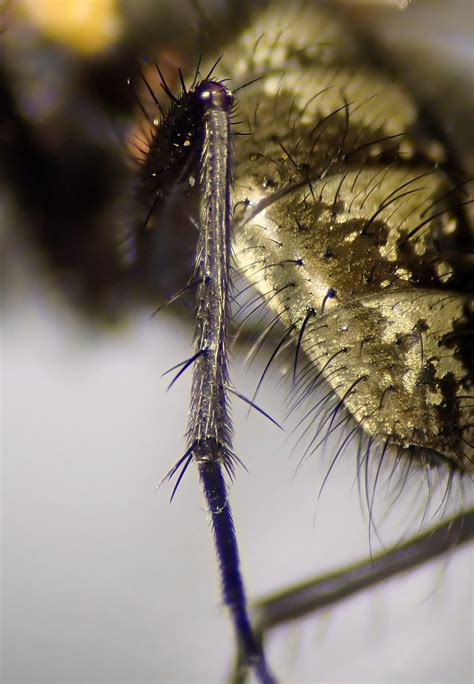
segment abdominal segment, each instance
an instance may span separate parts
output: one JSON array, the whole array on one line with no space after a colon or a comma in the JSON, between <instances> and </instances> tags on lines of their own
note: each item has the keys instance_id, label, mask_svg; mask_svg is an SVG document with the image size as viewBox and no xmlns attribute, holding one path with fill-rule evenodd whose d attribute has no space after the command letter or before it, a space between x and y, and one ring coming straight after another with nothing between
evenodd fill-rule
<instances>
[{"instance_id":1,"label":"abdominal segment","mask_svg":"<svg viewBox=\"0 0 474 684\"><path fill-rule=\"evenodd\" d=\"M330 430L348 412L374 443L412 454L417 448L437 453L462 470L474 472L473 322L474 310L472 257L474 240L469 215L469 195L458 169L451 170L446 146L424 127L412 98L399 83L371 63L338 18L310 5L296 11L275 9L246 32L232 54L225 52L224 66L229 59L242 84L258 77L258 82L247 87L239 105L239 118L247 124L250 135L236 136L234 178L234 249L237 266L261 293L310 362L314 375L330 384L337 398L325 427ZM302 382L312 383L308 373ZM265 23L264 35L258 28Z\"/></svg>"}]
</instances>

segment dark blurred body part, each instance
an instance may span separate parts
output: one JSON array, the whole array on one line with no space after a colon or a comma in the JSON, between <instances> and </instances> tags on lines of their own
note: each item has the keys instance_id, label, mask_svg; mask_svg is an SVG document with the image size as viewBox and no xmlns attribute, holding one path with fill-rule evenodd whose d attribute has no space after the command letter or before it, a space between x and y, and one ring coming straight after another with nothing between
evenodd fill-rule
<instances>
[{"instance_id":1,"label":"dark blurred body part","mask_svg":"<svg viewBox=\"0 0 474 684\"><path fill-rule=\"evenodd\" d=\"M144 88L139 86L139 71L146 69L146 61L157 59L173 85L179 66L191 73L200 53L215 52L251 15L249 4L206 2L159 3L146 0L109 5L117 28L102 50L89 38L84 45L66 32L62 40L58 40L58 29L52 38L18 5L3 9L0 73L0 182L19 213L5 216L7 266L9 245L20 240L36 253L51 284L77 310L104 321L119 318L136 297L146 295L156 305L185 285L190 273L196 231L182 213L175 230L162 231L140 263L129 240L138 220L131 201L135 170L133 146L124 141L137 135L131 123L138 110L128 77L147 106ZM435 125L448 136L460 167L473 170L473 137L469 114L473 111L474 88L466 86L473 77L472 60L466 60L464 48L469 49L469 3L415 2L404 12L387 3L351 2L342 3L342 12L355 14L355 25L373 52L389 56L390 67L402 76Z\"/></svg>"}]
</instances>

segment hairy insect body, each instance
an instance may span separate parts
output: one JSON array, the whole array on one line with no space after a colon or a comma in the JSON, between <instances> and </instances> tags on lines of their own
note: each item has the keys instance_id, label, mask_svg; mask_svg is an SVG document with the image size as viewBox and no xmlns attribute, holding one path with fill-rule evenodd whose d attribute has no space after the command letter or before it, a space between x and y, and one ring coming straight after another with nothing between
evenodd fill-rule
<instances>
[{"instance_id":1,"label":"hairy insect body","mask_svg":"<svg viewBox=\"0 0 474 684\"><path fill-rule=\"evenodd\" d=\"M239 106L239 116L248 122L252 135L238 137L235 144L234 186L235 256L239 268L268 302L286 328L284 339L293 337L310 362L295 373L301 387L309 391L323 380L328 382L336 394L322 412L318 431L325 435L347 425L350 413L364 430L371 445L423 458L436 452L464 471L474 471L474 439L472 389L472 360L468 343L472 333L473 297L465 291L465 274L460 267L459 247L473 242L463 207L467 202L445 162L445 148L422 130L412 98L400 87L367 63L361 74L360 65L364 60L343 29L325 10L307 6L292 11L270 10L224 56L241 82L260 79L246 90Z\"/></svg>"}]
</instances>

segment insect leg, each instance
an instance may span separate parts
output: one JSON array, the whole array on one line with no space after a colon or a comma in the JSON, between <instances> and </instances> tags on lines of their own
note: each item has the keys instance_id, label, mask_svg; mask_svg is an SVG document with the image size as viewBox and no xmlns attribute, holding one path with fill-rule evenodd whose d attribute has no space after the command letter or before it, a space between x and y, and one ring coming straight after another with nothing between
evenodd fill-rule
<instances>
[{"instance_id":1,"label":"insect leg","mask_svg":"<svg viewBox=\"0 0 474 684\"><path fill-rule=\"evenodd\" d=\"M227 407L227 389L229 384L227 366L227 326L229 319L230 197L231 150L230 127L231 95L222 84L211 81L200 86L198 95L204 103L202 152L199 159L200 185L200 233L196 256L196 278L199 282L196 294L196 352L202 351L194 366L190 415L187 437L188 445L198 466L199 473L211 517L225 603L230 609L237 639L243 654L243 666L254 668L260 682L265 683L274 681L267 668L262 650L254 637L247 611L245 593L240 571L238 548L222 467L232 477L238 459L233 452L230 418Z\"/></svg>"},{"instance_id":2,"label":"insect leg","mask_svg":"<svg viewBox=\"0 0 474 684\"><path fill-rule=\"evenodd\" d=\"M280 625L289 623L309 614L332 605L368 588L376 585L396 575L415 568L446 553L474 539L474 508L449 518L443 523L412 537L402 544L394 548L328 574L318 576L262 598L253 603L252 614L255 632L262 643L270 630ZM234 683L242 681L237 674L240 668L238 652L229 681Z\"/></svg>"}]
</instances>

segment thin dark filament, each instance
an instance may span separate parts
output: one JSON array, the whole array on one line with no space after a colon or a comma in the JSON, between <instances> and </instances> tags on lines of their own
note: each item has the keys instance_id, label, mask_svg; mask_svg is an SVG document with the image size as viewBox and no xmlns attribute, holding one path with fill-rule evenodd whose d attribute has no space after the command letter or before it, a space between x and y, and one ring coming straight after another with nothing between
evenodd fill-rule
<instances>
[{"instance_id":1,"label":"thin dark filament","mask_svg":"<svg viewBox=\"0 0 474 684\"><path fill-rule=\"evenodd\" d=\"M367 222L362 230L362 234L367 234L367 230L377 217L383 211L392 204L397 202L405 197L418 192L421 190L425 190L427 186L419 188L419 187L409 190L408 190L401 194L394 196L387 200L387 199L379 205L378 209L375 211ZM395 207L395 211L397 211L399 207Z\"/></svg>"},{"instance_id":2,"label":"thin dark filament","mask_svg":"<svg viewBox=\"0 0 474 684\"><path fill-rule=\"evenodd\" d=\"M170 503L172 501L184 475L185 475L186 471L190 464L194 456L189 451L185 454L187 457L175 484L172 491L170 498Z\"/></svg>"},{"instance_id":3,"label":"thin dark filament","mask_svg":"<svg viewBox=\"0 0 474 684\"><path fill-rule=\"evenodd\" d=\"M312 456L327 439L330 435L328 433L320 439L316 446L313 446L315 443L322 428L322 424L326 422L328 418L332 413L335 407L334 402L329 402L324 407L323 413L314 431L314 435L305 450L301 457L297 467L297 470ZM342 424L347 420L348 416L342 419L333 429L333 431L337 430L340 426Z\"/></svg>"},{"instance_id":4,"label":"thin dark filament","mask_svg":"<svg viewBox=\"0 0 474 684\"><path fill-rule=\"evenodd\" d=\"M449 196L455 193L462 188L465 195L467 194L465 189L463 187L470 183L473 179L472 177L468 177L467 179L460 182L444 193L439 197L435 199L424 209L420 215L422 219L431 209L442 201L446 200Z\"/></svg>"},{"instance_id":5,"label":"thin dark filament","mask_svg":"<svg viewBox=\"0 0 474 684\"><path fill-rule=\"evenodd\" d=\"M160 69L159 65L155 61L155 67L161 79L161 86L165 93L174 104L178 104L179 101L170 88L163 74Z\"/></svg>"},{"instance_id":6,"label":"thin dark filament","mask_svg":"<svg viewBox=\"0 0 474 684\"><path fill-rule=\"evenodd\" d=\"M265 327L259 337L249 351L245 359L248 364L249 362L249 367L258 355L261 349L264 345L267 339L271 336L272 332L278 325L281 320L281 312L277 312L276 314Z\"/></svg>"},{"instance_id":7,"label":"thin dark filament","mask_svg":"<svg viewBox=\"0 0 474 684\"><path fill-rule=\"evenodd\" d=\"M405 131L400 133L391 135L380 138L363 144L356 148L353 148L350 152L345 155L346 160L352 155L364 149L373 145L377 145L383 142L405 136L406 135Z\"/></svg>"},{"instance_id":8,"label":"thin dark filament","mask_svg":"<svg viewBox=\"0 0 474 684\"><path fill-rule=\"evenodd\" d=\"M312 446L315 440L312 440L311 449L308 447L305 453L303 463L307 460L320 449L323 444L325 449L331 435L335 433L343 425L347 423L351 420L351 414L347 412L337 423L327 430L323 437L319 440L315 446ZM319 424L317 432L318 434L322 428ZM328 416L326 416L323 422L326 423Z\"/></svg>"},{"instance_id":9,"label":"thin dark filament","mask_svg":"<svg viewBox=\"0 0 474 684\"><path fill-rule=\"evenodd\" d=\"M152 316L154 316L162 310L181 298L187 292L192 289L197 285L199 281L192 279L188 284L179 290L167 300L159 306L152 312Z\"/></svg>"},{"instance_id":10,"label":"thin dark filament","mask_svg":"<svg viewBox=\"0 0 474 684\"><path fill-rule=\"evenodd\" d=\"M198 81L200 74L200 70L202 59L202 53L200 53L198 58L191 85L189 89L189 90L193 90L198 82Z\"/></svg>"},{"instance_id":11,"label":"thin dark filament","mask_svg":"<svg viewBox=\"0 0 474 684\"><path fill-rule=\"evenodd\" d=\"M321 377L326 378L327 380L328 375L326 371L330 364L341 354L347 352L347 350L344 346L343 348L334 353L319 369L316 375L312 379L309 387L305 389L305 395L309 388L314 389ZM311 370L312 365L310 360L309 366Z\"/></svg>"},{"instance_id":12,"label":"thin dark filament","mask_svg":"<svg viewBox=\"0 0 474 684\"><path fill-rule=\"evenodd\" d=\"M215 71L218 65L221 61L223 57L222 53L215 61L208 73L203 80L207 80L211 78L211 77Z\"/></svg>"},{"instance_id":13,"label":"thin dark filament","mask_svg":"<svg viewBox=\"0 0 474 684\"><path fill-rule=\"evenodd\" d=\"M186 94L188 92L186 86L182 71L180 67L178 69L179 78L183 92Z\"/></svg>"},{"instance_id":14,"label":"thin dark filament","mask_svg":"<svg viewBox=\"0 0 474 684\"><path fill-rule=\"evenodd\" d=\"M140 75L153 101L157 107L163 118L165 115L164 111L153 90L150 85L143 73L141 71Z\"/></svg>"},{"instance_id":15,"label":"thin dark filament","mask_svg":"<svg viewBox=\"0 0 474 684\"><path fill-rule=\"evenodd\" d=\"M183 470L178 479L178 485L181 480L183 475L187 468L189 463L188 459L192 458L192 454L189 448L185 453L179 460L167 473L161 480L157 486L155 491L161 487L164 482L171 480L180 467L184 464ZM171 502L174 497L175 492L177 488L177 484L173 490L170 500Z\"/></svg>"},{"instance_id":16,"label":"thin dark filament","mask_svg":"<svg viewBox=\"0 0 474 684\"><path fill-rule=\"evenodd\" d=\"M265 77L261 76L260 76L246 82L233 90L234 95L245 88L261 80Z\"/></svg>"},{"instance_id":17,"label":"thin dark filament","mask_svg":"<svg viewBox=\"0 0 474 684\"><path fill-rule=\"evenodd\" d=\"M423 228L432 221L446 213L448 209L444 209L428 217L415 226L402 240L398 243L397 248L398 249L402 246ZM471 204L474 200L467 200L458 204L458 208ZM393 249L388 253L387 258L393 253L394 249Z\"/></svg>"},{"instance_id":18,"label":"thin dark filament","mask_svg":"<svg viewBox=\"0 0 474 684\"><path fill-rule=\"evenodd\" d=\"M278 354L286 340L287 340L293 331L296 327L296 324L291 324L287 329L277 345L265 367L264 371L262 373L252 398L252 402L254 402L259 391L262 385L266 375L272 363Z\"/></svg>"},{"instance_id":19,"label":"thin dark filament","mask_svg":"<svg viewBox=\"0 0 474 684\"><path fill-rule=\"evenodd\" d=\"M295 412L298 407L319 388L328 382L332 382L331 377L335 380L337 376L341 371L345 370L345 366L339 366L324 374L318 373L314 378L305 380L305 383L298 395L295 395L295 399L290 407L290 412ZM314 359L315 366L320 359L328 356L327 351ZM308 371L313 371L314 369L310 367ZM311 362L307 365L311 367ZM305 372L305 376L309 373Z\"/></svg>"},{"instance_id":20,"label":"thin dark filament","mask_svg":"<svg viewBox=\"0 0 474 684\"><path fill-rule=\"evenodd\" d=\"M390 441L388 436L384 443L381 454L380 454L374 481L371 496L369 496L369 492L367 489L367 496L369 500L368 505L369 520L368 531L369 554L371 558L373 557L372 546L372 530L373 530L380 542L380 538L374 521L374 515L375 495L383 462L385 458Z\"/></svg>"},{"instance_id":21,"label":"thin dark filament","mask_svg":"<svg viewBox=\"0 0 474 684\"><path fill-rule=\"evenodd\" d=\"M341 397L335 409L332 414L327 431L327 435L331 434L333 425L336 418L339 412L344 405L348 398L354 391L359 382L363 382L367 380L367 377L363 375L354 381L351 385ZM327 421L327 417L321 425L321 430Z\"/></svg>"},{"instance_id":22,"label":"thin dark filament","mask_svg":"<svg viewBox=\"0 0 474 684\"><path fill-rule=\"evenodd\" d=\"M131 88L133 96L140 110L151 126L153 126L153 121L148 112L147 112L136 91L129 79L128 84Z\"/></svg>"},{"instance_id":23,"label":"thin dark filament","mask_svg":"<svg viewBox=\"0 0 474 684\"><path fill-rule=\"evenodd\" d=\"M295 432L302 428L304 424L320 406L330 399L334 395L334 391L331 387L331 390L322 397L314 406L309 409L303 417L297 424L294 430ZM311 421L307 427L303 430L295 444L293 450L293 454L304 439L308 432L312 426Z\"/></svg>"},{"instance_id":24,"label":"thin dark filament","mask_svg":"<svg viewBox=\"0 0 474 684\"><path fill-rule=\"evenodd\" d=\"M193 356L189 358L184 361L177 364L161 375L164 376L177 369L177 368L181 368L180 369L168 386L167 390L171 389L171 388L183 373L206 351L203 350L198 350Z\"/></svg>"},{"instance_id":25,"label":"thin dark filament","mask_svg":"<svg viewBox=\"0 0 474 684\"><path fill-rule=\"evenodd\" d=\"M292 392L292 396L289 408L288 415L294 412L296 409L311 393L314 378L310 377L312 372L321 365L320 360L329 357L328 351L324 351L317 356L313 355L311 359L298 371ZM311 345L313 352L317 345Z\"/></svg>"},{"instance_id":26,"label":"thin dark filament","mask_svg":"<svg viewBox=\"0 0 474 684\"><path fill-rule=\"evenodd\" d=\"M244 395L240 393L231 387L227 387L228 391L232 394L239 398L245 403L246 403L260 413L281 430L283 430L282 426L265 411L259 406L254 402Z\"/></svg>"}]
</instances>

